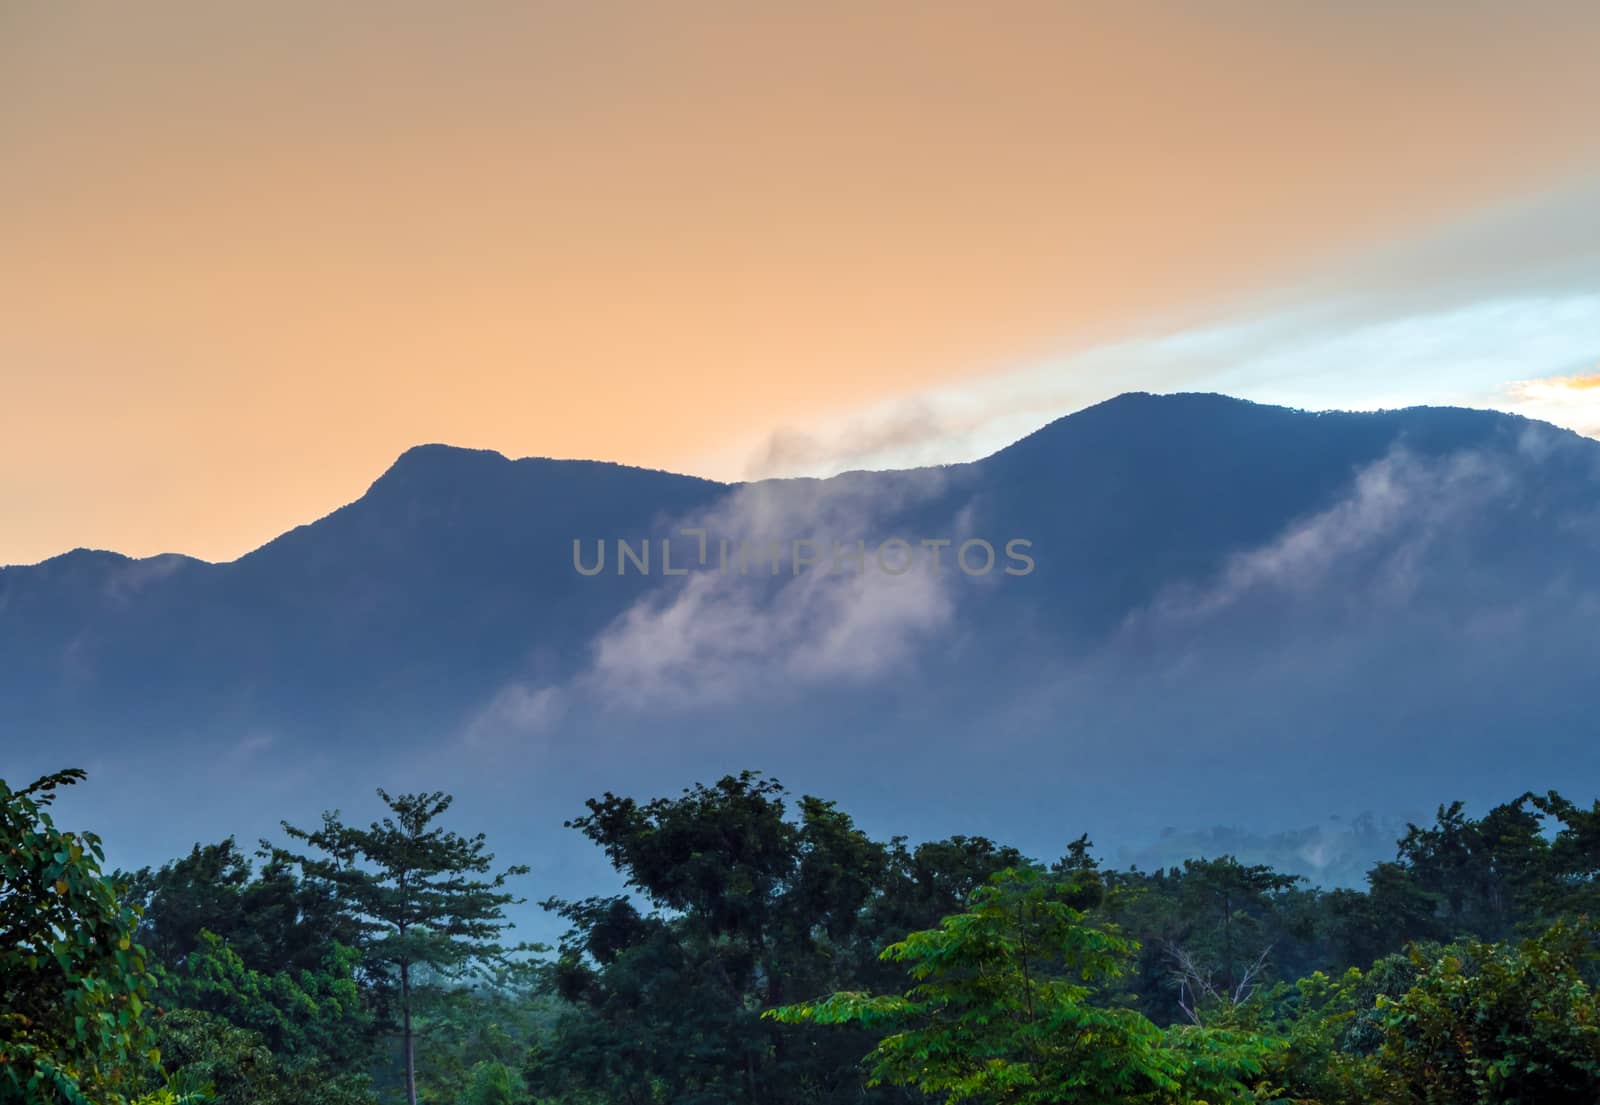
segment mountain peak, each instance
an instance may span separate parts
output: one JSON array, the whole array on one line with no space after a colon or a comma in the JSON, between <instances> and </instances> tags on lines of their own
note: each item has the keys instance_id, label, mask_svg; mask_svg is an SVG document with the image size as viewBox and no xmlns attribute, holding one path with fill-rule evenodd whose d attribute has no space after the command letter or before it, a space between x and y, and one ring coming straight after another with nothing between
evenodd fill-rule
<instances>
[{"instance_id":1,"label":"mountain peak","mask_svg":"<svg viewBox=\"0 0 1600 1105\"><path fill-rule=\"evenodd\" d=\"M512 463L506 456L495 450L470 448L439 443L424 443L406 449L372 485L372 490L399 487L415 488L435 486L479 478Z\"/></svg>"},{"instance_id":2,"label":"mountain peak","mask_svg":"<svg viewBox=\"0 0 1600 1105\"><path fill-rule=\"evenodd\" d=\"M401 473L470 467L507 463L509 458L496 450L465 447L441 443L422 443L408 448L398 456L386 471L385 476Z\"/></svg>"},{"instance_id":3,"label":"mountain peak","mask_svg":"<svg viewBox=\"0 0 1600 1105\"><path fill-rule=\"evenodd\" d=\"M1482 443L1496 435L1539 425L1564 438L1577 436L1509 413L1471 408L1440 406L1417 406L1366 411L1314 410L1257 402L1216 393L1200 392L1157 393L1127 392L1054 420L994 455L1008 463L1029 462L1063 453L1083 463L1104 459L1130 447L1167 453L1192 450L1212 455L1232 449L1230 444L1248 439L1262 455L1285 455L1306 449L1315 440L1364 439L1384 449L1402 442L1429 454Z\"/></svg>"}]
</instances>

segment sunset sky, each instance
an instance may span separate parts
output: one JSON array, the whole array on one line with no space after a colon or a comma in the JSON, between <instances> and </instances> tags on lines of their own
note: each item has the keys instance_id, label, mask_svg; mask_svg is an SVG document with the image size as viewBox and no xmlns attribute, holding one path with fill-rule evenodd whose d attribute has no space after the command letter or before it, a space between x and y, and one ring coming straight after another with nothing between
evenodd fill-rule
<instances>
[{"instance_id":1,"label":"sunset sky","mask_svg":"<svg viewBox=\"0 0 1600 1105\"><path fill-rule=\"evenodd\" d=\"M1455 403L1512 410L1600 434L1600 4L1480 2L934 3L76 3L0 0L0 563L29 563L78 546L228 559L356 497L405 447L433 440L529 455L609 459L730 479L973 458L1074 409L1126 390L1212 390L1313 408Z\"/></svg>"}]
</instances>

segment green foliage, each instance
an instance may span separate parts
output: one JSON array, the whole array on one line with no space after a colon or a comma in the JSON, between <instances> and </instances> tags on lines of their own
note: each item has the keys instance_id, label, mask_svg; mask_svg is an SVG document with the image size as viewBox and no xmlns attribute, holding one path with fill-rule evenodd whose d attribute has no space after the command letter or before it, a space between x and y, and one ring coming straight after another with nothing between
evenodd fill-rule
<instances>
[{"instance_id":1,"label":"green foliage","mask_svg":"<svg viewBox=\"0 0 1600 1105\"><path fill-rule=\"evenodd\" d=\"M871 1056L873 1082L912 1087L956 1102L1034 1104L1250 1100L1275 1043L1190 1027L1167 1034L1137 1012L1094 1002L1095 995L1123 975L1138 946L1110 929L1090 925L1084 912L1068 903L1082 888L1025 869L1004 871L974 894L967 909L884 949L883 958L903 965L916 984L901 996L844 992L819 1002L786 1006L768 1014L783 1023L856 1024L883 1033Z\"/></svg>"},{"instance_id":2,"label":"green foliage","mask_svg":"<svg viewBox=\"0 0 1600 1105\"><path fill-rule=\"evenodd\" d=\"M519 1070L532 1043L554 1021L553 999L539 992L537 984L542 974L531 964L518 963L497 971L493 978L469 987L426 989L419 992L416 1026L419 1099L432 1102L461 1102L477 1094L489 1094L500 1077L495 1071L504 1069L513 1088L522 1086Z\"/></svg>"},{"instance_id":3,"label":"green foliage","mask_svg":"<svg viewBox=\"0 0 1600 1105\"><path fill-rule=\"evenodd\" d=\"M150 984L142 950L134 943L136 913L120 899L112 882L101 873L103 853L97 837L58 830L45 810L60 787L81 781L83 772L70 769L42 779L16 792L0 780L0 1099L35 1105L121 1105L157 1061L144 1013Z\"/></svg>"},{"instance_id":4,"label":"green foliage","mask_svg":"<svg viewBox=\"0 0 1600 1105\"><path fill-rule=\"evenodd\" d=\"M159 1019L157 1032L165 1065L182 1084L205 1086L210 1105L375 1105L369 1077L354 1071L334 1072L315 1062L272 1053L260 1033L235 1026L221 1016L191 1009L171 1012Z\"/></svg>"},{"instance_id":5,"label":"green foliage","mask_svg":"<svg viewBox=\"0 0 1600 1105\"><path fill-rule=\"evenodd\" d=\"M1187 860L1182 866L1148 874L1133 872L1109 874L1105 912L1141 939L1136 980L1138 1008L1159 1022L1185 1021L1195 1024L1227 1024L1236 1018L1239 1009L1280 975L1280 961L1292 969L1312 961L1315 923L1309 913L1316 895L1296 888L1299 880L1258 865L1245 865L1230 857L1208 860Z\"/></svg>"},{"instance_id":6,"label":"green foliage","mask_svg":"<svg viewBox=\"0 0 1600 1105\"><path fill-rule=\"evenodd\" d=\"M548 986L567 1006L550 1037L531 1050L524 1070L532 1092L558 1100L614 1102L854 1102L864 1099L858 1062L874 1041L868 1032L788 1028L761 1019L761 1010L799 996L895 976L877 957L878 948L911 927L933 923L1017 853L973 837L907 848L903 841L874 842L830 802L804 796L791 808L779 783L749 772L644 804L610 794L588 803L589 814L570 823L603 848L637 896L546 903L573 924L548 972ZM873 1101L902 1100L901 1092L882 1088L866 1095Z\"/></svg>"},{"instance_id":7,"label":"green foliage","mask_svg":"<svg viewBox=\"0 0 1600 1105\"><path fill-rule=\"evenodd\" d=\"M360 934L339 909L329 886L319 880L297 878L290 863L270 854L257 870L230 837L218 844L194 846L189 855L154 870L146 868L120 878L128 885L127 899L141 910L139 940L158 964L175 969L200 945L202 932L211 932L234 951L248 968L269 974L322 969L334 945L352 946Z\"/></svg>"},{"instance_id":8,"label":"green foliage","mask_svg":"<svg viewBox=\"0 0 1600 1105\"><path fill-rule=\"evenodd\" d=\"M376 1043L370 997L355 975L360 956L339 938L354 939L358 931L337 909L327 888L297 877L291 864L271 857L257 871L230 838L217 845L196 845L186 857L153 870L146 868L127 877L126 898L141 905L140 939L150 943L160 964L156 999L163 1008L214 1013L206 1034L185 1018L158 1022L165 1036L184 1026L187 1033L174 1039L180 1055L199 1055L194 1071L167 1059L175 1077L194 1076L208 1082L217 1060L205 1057L205 1043L234 1045L242 1057L264 1047L272 1058L253 1060L223 1078L227 1092L242 1100L291 1091L293 1071L332 1071L331 1084L346 1085L370 1063ZM225 1035L222 1028L242 1030L248 1035Z\"/></svg>"},{"instance_id":9,"label":"green foliage","mask_svg":"<svg viewBox=\"0 0 1600 1105\"><path fill-rule=\"evenodd\" d=\"M1379 998L1384 1037L1377 1058L1398 1080L1397 1102L1422 1105L1500 1105L1504 1103L1538 1103L1542 1105L1592 1105L1600 1091L1600 1000L1583 979L1583 964L1590 957L1594 930L1588 926L1557 923L1539 936L1511 946L1472 941L1430 957L1415 949L1411 957L1418 973L1416 984L1398 999Z\"/></svg>"},{"instance_id":10,"label":"green foliage","mask_svg":"<svg viewBox=\"0 0 1600 1105\"><path fill-rule=\"evenodd\" d=\"M315 850L308 856L279 851L274 858L298 865L311 881L330 887L339 910L354 932L366 966L394 972L419 964L455 978L467 975L483 964L503 961L509 950L497 941L509 924L504 917L504 907L522 900L503 889L510 878L528 873L526 865L515 865L485 879L494 864L482 834L466 838L433 824L452 805L452 798L441 793L392 796L380 789L378 793L394 814L364 829L343 824L335 813L325 815L321 828L309 832L284 824L285 833Z\"/></svg>"},{"instance_id":11,"label":"green foliage","mask_svg":"<svg viewBox=\"0 0 1600 1105\"><path fill-rule=\"evenodd\" d=\"M465 1094L459 1099L463 1105L518 1105L525 1100L525 1091L520 1076L508 1066L497 1061L484 1061L475 1065L471 1070Z\"/></svg>"},{"instance_id":12,"label":"green foliage","mask_svg":"<svg viewBox=\"0 0 1600 1105\"><path fill-rule=\"evenodd\" d=\"M784 988L826 978L855 955L850 942L886 854L828 803L802 799L800 823L787 819L782 787L749 773L644 805L610 794L588 803L590 814L571 823L605 850L631 887L669 916L644 914L626 897L546 904L574 924L550 973L550 986L573 1007L559 1023L553 1041L531 1054L525 1073L535 1093L624 1101L725 1101L810 1092L823 1099L852 1083L850 1050L790 1048L758 1014Z\"/></svg>"},{"instance_id":13,"label":"green foliage","mask_svg":"<svg viewBox=\"0 0 1600 1105\"><path fill-rule=\"evenodd\" d=\"M1388 1099L1381 1091L1387 1076L1372 1058L1375 993L1386 990L1385 981L1352 968L1335 977L1319 971L1298 979L1293 985L1280 983L1251 1007L1244 1029L1280 1040L1283 1048L1269 1059L1266 1100L1311 1105L1363 1105Z\"/></svg>"},{"instance_id":14,"label":"green foliage","mask_svg":"<svg viewBox=\"0 0 1600 1105\"><path fill-rule=\"evenodd\" d=\"M1578 916L1600 917L1600 801L1595 801L1587 811L1555 792L1529 799L1540 812L1561 825L1550 845L1550 866L1545 879L1534 887L1532 896L1546 916Z\"/></svg>"},{"instance_id":15,"label":"green foliage","mask_svg":"<svg viewBox=\"0 0 1600 1105\"><path fill-rule=\"evenodd\" d=\"M1324 894L1321 901L1322 926L1329 947L1323 964L1333 966L1368 964L1404 946L1409 941L1433 938L1440 931L1438 895L1420 885L1413 869L1401 863L1379 863L1368 873L1366 892L1341 889Z\"/></svg>"},{"instance_id":16,"label":"green foliage","mask_svg":"<svg viewBox=\"0 0 1600 1105\"><path fill-rule=\"evenodd\" d=\"M1364 890L1323 891L1225 855L1153 871L1101 871L1084 836L1047 869L985 838L874 841L834 805L749 772L645 803L607 793L571 824L607 852L629 893L546 904L572 925L554 958L529 962L501 943L513 866L496 875L483 836L464 838L436 826L450 802L443 794L384 796L393 816L359 830L328 814L315 832L285 828L310 854L266 848L254 865L230 839L130 876L119 900L93 837L57 831L42 807L82 773L66 772L4 797L0 901L0 1101L48 1105L368 1105L405 1095L432 1105L881 1105L916 1102L1348 1105L1495 1105L1600 1102L1600 1016L1588 913L1600 908L1600 802L1585 810L1556 794L1524 796L1472 818L1460 804L1441 806L1433 825L1408 827L1394 861L1373 867ZM397 1026L396 1052L378 1045Z\"/></svg>"},{"instance_id":17,"label":"green foliage","mask_svg":"<svg viewBox=\"0 0 1600 1105\"><path fill-rule=\"evenodd\" d=\"M355 936L368 976L395 999L399 1012L404 1083L408 1102L416 1103L414 991L420 987L462 981L486 965L503 964L511 951L497 939L511 925L504 917L505 906L522 901L503 889L510 878L528 873L527 866L513 866L490 876L494 857L488 852L483 834L467 838L440 828L434 821L448 810L453 800L440 792L392 796L381 789L377 792L393 814L364 829L343 824L335 813L325 814L321 828L307 832L284 823L284 832L314 849L310 855L275 852L276 863L297 865L313 885L325 887Z\"/></svg>"},{"instance_id":18,"label":"green foliage","mask_svg":"<svg viewBox=\"0 0 1600 1105\"><path fill-rule=\"evenodd\" d=\"M968 925L988 891L969 904L966 895L998 866L1026 866L1018 854L983 841L955 840L908 850L902 841L875 845L827 803L804 798L797 820L787 817L778 785L748 774L646 804L608 794L574 824L601 845L654 912L625 897L549 903L575 924L547 984L570 1007L550 1036L530 1049L526 1072L533 1093L567 1101L854 1101L864 1092L849 1057L871 1052L882 1076L871 1094L989 1093L1050 1100L1058 1057L1014 1026L1014 1011L974 998L965 1024L952 998L933 1019L927 990L889 998L913 952L932 956L950 925ZM1099 872L1081 837L1053 867L1055 904L1079 912L1078 925L1104 939L1120 929L1137 938L1111 956L1121 964L1092 983L1058 963L1029 976L1048 990L1063 978L1084 991L1053 990L1060 1022L1040 1031L1049 1039L1075 1023L1120 1026L1107 1079L1095 1092L1213 1101L1249 1098L1337 1105L1404 1101L1390 1024L1379 1002L1415 1001L1426 968L1451 954L1436 942L1456 934L1530 932L1595 896L1600 818L1552 796L1514 800L1474 820L1459 806L1442 806L1435 825L1410 827L1395 862L1374 867L1366 891L1318 891L1266 868L1223 857L1156 872ZM782 1034L763 1034L752 1023L755 1011L832 990L833 1001L791 1007ZM963 1044L997 1065L964 1071L921 1062L919 1040L952 1064ZM952 915L953 919L879 957L883 944ZM992 1055L973 1043L979 1023L991 1033ZM893 1079L897 1048L911 1056Z\"/></svg>"},{"instance_id":19,"label":"green foliage","mask_svg":"<svg viewBox=\"0 0 1600 1105\"><path fill-rule=\"evenodd\" d=\"M371 1017L353 973L359 956L353 949L333 944L321 969L265 973L248 968L239 954L213 933L202 931L180 968L166 974L160 991L164 1000L176 1007L213 1012L237 1027L257 1032L271 1051L286 1055L323 1058L341 1065L356 1062L371 1051Z\"/></svg>"},{"instance_id":20,"label":"green foliage","mask_svg":"<svg viewBox=\"0 0 1600 1105\"><path fill-rule=\"evenodd\" d=\"M1530 794L1493 808L1482 819L1468 819L1460 802L1439 809L1435 826L1424 828L1411 825L1398 850L1416 886L1436 902L1436 922L1431 933L1415 933L1448 938L1469 933L1491 940L1502 940L1515 935L1518 925L1539 914L1538 888L1552 883L1553 859L1551 841L1544 835L1542 818Z\"/></svg>"}]
</instances>

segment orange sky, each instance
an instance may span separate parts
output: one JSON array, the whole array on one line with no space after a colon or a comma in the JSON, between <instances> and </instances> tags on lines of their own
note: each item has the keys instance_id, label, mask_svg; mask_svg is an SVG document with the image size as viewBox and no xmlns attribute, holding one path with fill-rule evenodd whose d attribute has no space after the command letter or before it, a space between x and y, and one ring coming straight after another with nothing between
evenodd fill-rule
<instances>
[{"instance_id":1,"label":"orange sky","mask_svg":"<svg viewBox=\"0 0 1600 1105\"><path fill-rule=\"evenodd\" d=\"M0 563L33 561L78 545L228 558L354 497L407 445L436 440L527 454L595 457L737 478L736 456L778 431L1213 307L1316 272L1323 263L1545 185L1600 155L1600 7L1590 4L1382 3L872 4L432 3L80 4L0 2ZM1111 380L1073 381L1088 399L1116 390Z\"/></svg>"}]
</instances>

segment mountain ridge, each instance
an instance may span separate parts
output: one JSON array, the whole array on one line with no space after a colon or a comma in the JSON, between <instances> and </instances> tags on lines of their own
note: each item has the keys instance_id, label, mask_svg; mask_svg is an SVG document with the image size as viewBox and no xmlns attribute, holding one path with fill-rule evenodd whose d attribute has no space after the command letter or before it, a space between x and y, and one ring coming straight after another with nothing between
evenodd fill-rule
<instances>
[{"instance_id":1,"label":"mountain ridge","mask_svg":"<svg viewBox=\"0 0 1600 1105\"><path fill-rule=\"evenodd\" d=\"M585 798L606 788L661 792L752 766L845 802L899 832L952 831L933 811L960 805L966 830L1026 841L1091 830L1108 846L1232 819L1243 786L1259 833L1299 823L1306 803L1339 813L1372 762L1385 774L1361 785L1361 806L1390 817L1454 797L1475 800L1577 780L1600 790L1591 672L1600 654L1600 443L1517 416L1452 408L1310 413L1216 396L1128 394L1066 416L979 461L926 468L728 484L656 470L426 445L405 451L359 498L228 563L81 551L0 572L0 777L84 763L129 782L92 817L158 859L222 827L248 835L258 816L309 818L343 802L356 766L390 789L447 787L542 848ZM695 524L731 536L883 538L1027 540L1037 569L1022 577L909 574L902 584L816 574L753 579L575 572L572 542L654 542ZM193 808L146 826L138 779L159 773L191 781ZM548 807L554 822L517 820Z\"/></svg>"},{"instance_id":2,"label":"mountain ridge","mask_svg":"<svg viewBox=\"0 0 1600 1105\"><path fill-rule=\"evenodd\" d=\"M493 449L434 442L419 443L403 450L368 486L360 496L313 519L293 527L231 560L212 561L173 550L139 558L116 550L79 546L32 563L0 565L0 572L43 567L66 561L82 562L92 556L141 564L175 557L192 564L218 567L234 564L260 553L285 537L329 519L373 496L419 482L437 489L442 476L461 478L503 473L507 467L529 473L537 469L603 470L679 478L725 489L794 480L822 482L843 477L970 467L1041 447L1072 428L1086 428L1105 418L1183 406L1186 417L1196 415L1196 404L1232 414L1249 411L1319 419L1381 419L1425 416L1469 424L1537 427L1580 443L1592 440L1572 431L1520 415L1485 409L1428 404L1368 411L1314 410L1257 402L1213 392L1156 393L1131 390L1055 418L1032 432L976 460L911 468L853 469L828 476L771 477L757 480L723 481L667 469L588 458L557 458L533 454L514 458Z\"/></svg>"}]
</instances>

